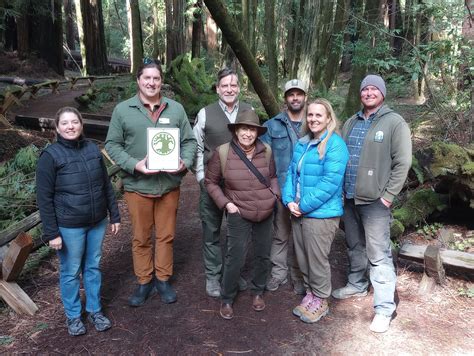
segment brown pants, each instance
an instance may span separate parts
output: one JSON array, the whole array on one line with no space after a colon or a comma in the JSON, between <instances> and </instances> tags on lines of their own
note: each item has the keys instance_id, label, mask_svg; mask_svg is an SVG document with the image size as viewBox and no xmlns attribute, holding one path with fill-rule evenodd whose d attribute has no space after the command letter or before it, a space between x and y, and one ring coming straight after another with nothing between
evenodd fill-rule
<instances>
[{"instance_id":1,"label":"brown pants","mask_svg":"<svg viewBox=\"0 0 474 356\"><path fill-rule=\"evenodd\" d=\"M134 272L138 279L138 284L145 284L151 281L155 271L158 280L166 281L172 276L173 270L173 242L175 233L177 209L179 201L180 189L176 189L160 197L153 198L147 197L131 192L125 192L125 197L132 221L133 232L132 245L132 249ZM153 246L151 234L154 225L155 227L155 243L154 260L153 257Z\"/></svg>"}]
</instances>

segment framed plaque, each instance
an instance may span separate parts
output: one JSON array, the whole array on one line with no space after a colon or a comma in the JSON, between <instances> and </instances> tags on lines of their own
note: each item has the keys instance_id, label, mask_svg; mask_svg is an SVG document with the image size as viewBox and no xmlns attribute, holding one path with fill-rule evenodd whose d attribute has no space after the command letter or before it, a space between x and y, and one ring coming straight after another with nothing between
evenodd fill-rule
<instances>
[{"instance_id":1,"label":"framed plaque","mask_svg":"<svg viewBox=\"0 0 474 356\"><path fill-rule=\"evenodd\" d=\"M151 170L176 170L179 168L180 154L180 133L179 128L147 128L147 152L148 156L147 163L147 168Z\"/></svg>"}]
</instances>

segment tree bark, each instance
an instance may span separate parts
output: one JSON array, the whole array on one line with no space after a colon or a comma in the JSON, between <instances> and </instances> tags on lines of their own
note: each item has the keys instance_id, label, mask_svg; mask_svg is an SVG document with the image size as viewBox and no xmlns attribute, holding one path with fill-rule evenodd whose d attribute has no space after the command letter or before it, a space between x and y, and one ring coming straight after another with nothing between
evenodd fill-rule
<instances>
[{"instance_id":1,"label":"tree bark","mask_svg":"<svg viewBox=\"0 0 474 356\"><path fill-rule=\"evenodd\" d=\"M28 57L30 51L29 42L29 34L30 28L27 15L26 12L16 17L17 42L17 47L18 57L21 59Z\"/></svg>"},{"instance_id":2,"label":"tree bark","mask_svg":"<svg viewBox=\"0 0 474 356\"><path fill-rule=\"evenodd\" d=\"M168 64L179 55L184 53L185 49L185 25L184 21L185 11L185 0L165 0L166 12L166 42L167 48L166 63Z\"/></svg>"},{"instance_id":3,"label":"tree bark","mask_svg":"<svg viewBox=\"0 0 474 356\"><path fill-rule=\"evenodd\" d=\"M73 4L73 0L64 0L64 4L65 26L65 34L67 46L68 46L69 50L75 50L75 28L74 23Z\"/></svg>"},{"instance_id":4,"label":"tree bark","mask_svg":"<svg viewBox=\"0 0 474 356\"><path fill-rule=\"evenodd\" d=\"M83 65L83 69L87 75L103 74L108 72L107 56L105 42L104 28L102 10L102 4L101 0L76 0L76 10L77 18L81 17L82 23L83 47L81 45L81 50ZM78 11L78 2L79 4L80 11ZM81 22L78 18L78 23Z\"/></svg>"},{"instance_id":5,"label":"tree bark","mask_svg":"<svg viewBox=\"0 0 474 356\"><path fill-rule=\"evenodd\" d=\"M138 0L127 0L127 9L128 19L129 31L131 46L130 56L131 58L131 73L135 75L142 62L143 56L143 45L141 23L139 4Z\"/></svg>"},{"instance_id":6,"label":"tree bark","mask_svg":"<svg viewBox=\"0 0 474 356\"><path fill-rule=\"evenodd\" d=\"M191 58L200 58L201 38L203 24L202 17L202 9L203 5L202 0L197 0L194 6L195 8L193 13L192 36L192 53Z\"/></svg>"},{"instance_id":7,"label":"tree bark","mask_svg":"<svg viewBox=\"0 0 474 356\"><path fill-rule=\"evenodd\" d=\"M269 86L272 91L274 96L277 97L278 89L278 63L276 43L276 37L275 14L275 0L265 0L265 32L267 52L267 57L266 61L269 69Z\"/></svg>"},{"instance_id":8,"label":"tree bark","mask_svg":"<svg viewBox=\"0 0 474 356\"><path fill-rule=\"evenodd\" d=\"M298 75L298 70L300 63L302 49L302 45L303 37L307 35L304 32L303 25L303 17L305 12L305 8L306 0L301 0L297 17L295 34L294 39L295 47L295 51L294 60L292 64L291 77L293 78Z\"/></svg>"},{"instance_id":9,"label":"tree bark","mask_svg":"<svg viewBox=\"0 0 474 356\"><path fill-rule=\"evenodd\" d=\"M276 100L267 83L266 83L253 55L245 42L241 33L238 29L233 20L228 14L226 8L221 0L204 0L205 3L217 24L221 30L229 45L231 46L253 85L255 90L259 97L269 117L275 116L279 111L279 107Z\"/></svg>"},{"instance_id":10,"label":"tree bark","mask_svg":"<svg viewBox=\"0 0 474 356\"><path fill-rule=\"evenodd\" d=\"M313 66L312 64L316 54L316 49L319 44L318 41L316 22L319 12L320 0L308 2L303 11L304 18L302 28L304 35L301 40L301 53L298 67L297 68L297 77L308 85L310 84L311 77Z\"/></svg>"},{"instance_id":11,"label":"tree bark","mask_svg":"<svg viewBox=\"0 0 474 356\"><path fill-rule=\"evenodd\" d=\"M326 68L324 73L323 84L326 90L329 90L333 84L339 70L339 63L341 58L343 41L343 31L346 26L348 16L347 14L347 10L349 6L349 0L337 0L337 4L334 21L334 25L331 36L330 43L330 51L328 55Z\"/></svg>"},{"instance_id":12,"label":"tree bark","mask_svg":"<svg viewBox=\"0 0 474 356\"><path fill-rule=\"evenodd\" d=\"M62 0L53 0L44 4L45 8L45 12L41 14L36 14L33 16L29 17L30 28L33 29L30 33L29 40L29 44L30 50L34 50L38 53L40 58L44 59L52 69L60 75L64 75L63 44L62 15Z\"/></svg>"}]
</instances>

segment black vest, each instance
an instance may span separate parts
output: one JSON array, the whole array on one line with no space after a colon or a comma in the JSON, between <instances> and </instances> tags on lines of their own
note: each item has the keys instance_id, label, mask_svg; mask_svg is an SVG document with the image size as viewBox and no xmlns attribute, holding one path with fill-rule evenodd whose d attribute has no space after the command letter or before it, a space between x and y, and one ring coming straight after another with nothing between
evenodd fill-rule
<instances>
[{"instance_id":1,"label":"black vest","mask_svg":"<svg viewBox=\"0 0 474 356\"><path fill-rule=\"evenodd\" d=\"M66 140L58 135L58 142L49 146L45 149L54 159L56 175L54 201L55 213L58 225L64 227L81 227L95 224L107 217L107 200L105 192L105 179L101 153L95 144L87 140L72 141Z\"/></svg>"},{"instance_id":2,"label":"black vest","mask_svg":"<svg viewBox=\"0 0 474 356\"><path fill-rule=\"evenodd\" d=\"M227 126L230 122L226 115L219 104L219 102L216 102L205 107L206 119L204 131L204 165L206 165L211 156L211 155L215 148L232 140L232 135ZM240 111L249 110L253 108L249 105L239 100L237 116Z\"/></svg>"}]
</instances>

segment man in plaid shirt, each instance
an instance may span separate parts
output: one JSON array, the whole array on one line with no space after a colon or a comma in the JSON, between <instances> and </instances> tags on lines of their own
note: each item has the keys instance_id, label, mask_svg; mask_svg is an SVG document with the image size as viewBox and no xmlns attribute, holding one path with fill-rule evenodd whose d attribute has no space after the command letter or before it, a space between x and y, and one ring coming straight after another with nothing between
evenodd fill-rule
<instances>
[{"instance_id":1,"label":"man in plaid shirt","mask_svg":"<svg viewBox=\"0 0 474 356\"><path fill-rule=\"evenodd\" d=\"M346 169L344 190L345 200L343 221L344 221L350 266L347 285L332 292L333 297L339 299L366 296L369 284L369 277L374 291L374 302L375 316L370 326L370 331L382 333L389 329L391 319L396 307L394 299L396 276L391 253L390 235L391 207L394 198L401 191L411 164L412 150L410 129L404 119L385 104L386 88L384 80L379 75L369 75L361 82L360 93L363 109L345 122L342 133L349 150L350 158ZM370 275L367 279L367 269L370 269Z\"/></svg>"}]
</instances>

